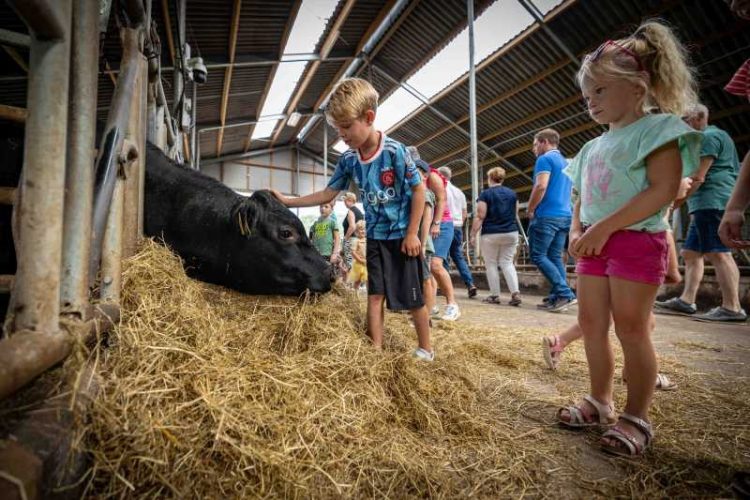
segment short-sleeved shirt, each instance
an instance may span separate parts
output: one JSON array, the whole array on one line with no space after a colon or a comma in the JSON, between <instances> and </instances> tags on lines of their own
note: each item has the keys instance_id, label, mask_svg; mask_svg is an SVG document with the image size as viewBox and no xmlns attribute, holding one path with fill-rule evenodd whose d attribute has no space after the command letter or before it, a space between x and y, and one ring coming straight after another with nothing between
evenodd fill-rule
<instances>
[{"instance_id":1,"label":"short-sleeved shirt","mask_svg":"<svg viewBox=\"0 0 750 500\"><path fill-rule=\"evenodd\" d=\"M370 158L363 158L358 150L348 150L342 155L328 184L329 188L339 191L346 189L352 179L357 186L364 207L368 239L379 240L391 240L403 238L406 234L411 209L412 187L421 183L421 177L405 146L381 133L377 149Z\"/></svg>"},{"instance_id":2,"label":"short-sleeved shirt","mask_svg":"<svg viewBox=\"0 0 750 500\"><path fill-rule=\"evenodd\" d=\"M310 227L310 238L314 246L322 256L332 256L334 245L334 233L339 231L335 217L329 216L325 218L320 218Z\"/></svg>"},{"instance_id":3,"label":"short-sleeved shirt","mask_svg":"<svg viewBox=\"0 0 750 500\"><path fill-rule=\"evenodd\" d=\"M542 173L549 173L549 180L543 198L536 208L534 214L535 217L569 217L572 215L570 202L572 187L570 179L562 172L567 164L566 159L562 155L559 150L553 149L538 157L534 169L534 182L536 182L537 176Z\"/></svg>"},{"instance_id":4,"label":"short-sleeved shirt","mask_svg":"<svg viewBox=\"0 0 750 500\"><path fill-rule=\"evenodd\" d=\"M580 195L580 220L585 225L591 225L607 217L618 210L630 200L648 187L646 161L649 155L664 145L677 141L682 163L683 177L688 176L697 169L701 134L688 126L677 116L669 114L651 114L643 117L628 126L607 132L586 143L565 171ZM669 229L664 217L670 203L668 203L657 212L630 226L626 229L660 232Z\"/></svg>"},{"instance_id":5,"label":"short-sleeved shirt","mask_svg":"<svg viewBox=\"0 0 750 500\"><path fill-rule=\"evenodd\" d=\"M461 228L463 224L463 211L467 209L467 202L466 197L462 191L451 182L447 182L447 200L448 206L452 215L454 226L457 228Z\"/></svg>"},{"instance_id":6,"label":"short-sleeved shirt","mask_svg":"<svg viewBox=\"0 0 750 500\"><path fill-rule=\"evenodd\" d=\"M717 210L724 210L728 202L737 179L740 167L739 158L734 142L726 132L714 126L708 126L703 132L703 139L701 144L700 157L704 158L708 157L712 158L713 162L707 173L704 182L687 201L690 213L700 210L710 209Z\"/></svg>"},{"instance_id":7,"label":"short-sleeved shirt","mask_svg":"<svg viewBox=\"0 0 750 500\"><path fill-rule=\"evenodd\" d=\"M426 239L423 243L425 247L425 252L428 254L435 254L434 244L431 236L429 230L427 233ZM430 206L434 210L436 200L435 195L431 190L428 189L424 192L426 193L425 200L425 204ZM420 228L420 235L421 233L421 226Z\"/></svg>"},{"instance_id":8,"label":"short-sleeved shirt","mask_svg":"<svg viewBox=\"0 0 750 500\"><path fill-rule=\"evenodd\" d=\"M478 201L484 202L487 206L486 215L482 224L482 234L495 234L517 232L518 228L516 220L516 213L517 197L514 191L504 186L497 185L484 190L479 196Z\"/></svg>"}]
</instances>

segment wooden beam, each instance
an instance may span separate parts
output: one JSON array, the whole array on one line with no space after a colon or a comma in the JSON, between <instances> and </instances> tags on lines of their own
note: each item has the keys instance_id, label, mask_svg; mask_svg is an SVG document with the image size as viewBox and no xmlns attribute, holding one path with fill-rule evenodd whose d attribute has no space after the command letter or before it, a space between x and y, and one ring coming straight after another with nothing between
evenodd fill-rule
<instances>
[{"instance_id":1,"label":"wooden beam","mask_svg":"<svg viewBox=\"0 0 750 500\"><path fill-rule=\"evenodd\" d=\"M347 0L336 19L321 47L319 55L321 59L325 59L330 52L339 36L341 27L349 15L357 0ZM293 96L287 108L287 116L296 110L298 104L321 64L320 60L315 60L310 66L302 82ZM282 131L286 125L288 119L279 120L275 133L273 135L270 146L273 147Z\"/></svg>"},{"instance_id":2,"label":"wooden beam","mask_svg":"<svg viewBox=\"0 0 750 500\"><path fill-rule=\"evenodd\" d=\"M17 50L13 47L5 45L2 45L2 47L5 51L21 68L25 73L29 73L29 68L27 63Z\"/></svg>"},{"instance_id":3,"label":"wooden beam","mask_svg":"<svg viewBox=\"0 0 750 500\"><path fill-rule=\"evenodd\" d=\"M530 87L549 76L555 72L567 66L572 62L569 59L565 58L537 75L522 82L488 102L484 104L477 109L477 115L503 102L524 90ZM447 132L453 128L451 125L447 125L414 145L418 147L426 143ZM456 123L460 125L469 119L468 113L458 119ZM390 129L393 129L402 125L402 121L398 124ZM433 160L436 163L440 160ZM463 149L468 149L468 145L467 147Z\"/></svg>"},{"instance_id":4,"label":"wooden beam","mask_svg":"<svg viewBox=\"0 0 750 500\"><path fill-rule=\"evenodd\" d=\"M547 107L533 114L528 116L522 120L512 123L480 138L481 142L493 139L501 135L517 128L572 104L581 100L580 94L576 94L551 107ZM468 149L468 145L457 148L429 162L436 164Z\"/></svg>"},{"instance_id":5,"label":"wooden beam","mask_svg":"<svg viewBox=\"0 0 750 500\"><path fill-rule=\"evenodd\" d=\"M8 120L19 123L25 123L27 115L27 109L23 108L1 104L0 105L0 118Z\"/></svg>"},{"instance_id":6,"label":"wooden beam","mask_svg":"<svg viewBox=\"0 0 750 500\"><path fill-rule=\"evenodd\" d=\"M161 4L167 38L168 46L173 67L175 63L175 49L173 37L172 33L170 13L169 9L168 0L162 0Z\"/></svg>"},{"instance_id":7,"label":"wooden beam","mask_svg":"<svg viewBox=\"0 0 750 500\"><path fill-rule=\"evenodd\" d=\"M223 145L224 127L226 119L227 108L229 99L229 89L231 85L233 70L233 65L235 58L236 47L241 9L242 0L234 0L233 13L230 31L229 50L229 64L225 70L224 81L221 106L220 111L220 119L221 127L218 132L217 137L217 143L216 156L220 157L222 153Z\"/></svg>"},{"instance_id":8,"label":"wooden beam","mask_svg":"<svg viewBox=\"0 0 750 500\"><path fill-rule=\"evenodd\" d=\"M302 0L298 0L293 8L285 29L285 31L279 46L278 58L281 59L288 39L302 3ZM259 101L256 113L259 117L265 103L272 83L279 66L277 63L271 70L262 95ZM246 152L249 150L252 140L252 135L254 131L255 125L250 125L243 150Z\"/></svg>"},{"instance_id":9,"label":"wooden beam","mask_svg":"<svg viewBox=\"0 0 750 500\"><path fill-rule=\"evenodd\" d=\"M364 35L361 37L355 52L357 54L361 53L367 41L391 10L397 0L390 0L381 10L378 15L370 24ZM343 77L349 65L345 63L326 87L313 106L313 110L318 110L333 88ZM392 30L398 27L411 10L419 3L419 0L410 3L399 18L390 29ZM301 120L294 132L295 137L311 117L306 120ZM320 123L326 119L316 121L308 135L313 133ZM378 49L381 44L379 43L374 49Z\"/></svg>"}]
</instances>

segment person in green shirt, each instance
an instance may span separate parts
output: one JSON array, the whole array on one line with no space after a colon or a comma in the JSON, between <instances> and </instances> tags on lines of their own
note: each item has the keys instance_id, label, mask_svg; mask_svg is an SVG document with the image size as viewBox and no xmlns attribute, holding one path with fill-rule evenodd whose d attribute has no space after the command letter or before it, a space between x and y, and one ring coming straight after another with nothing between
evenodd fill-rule
<instances>
[{"instance_id":1,"label":"person in green shirt","mask_svg":"<svg viewBox=\"0 0 750 500\"><path fill-rule=\"evenodd\" d=\"M337 263L339 258L340 244L340 234L338 226L333 213L333 208L331 203L325 203L320 205L320 216L316 222L310 227L310 239L314 246L323 257L327 259L333 264Z\"/></svg>"},{"instance_id":2,"label":"person in green shirt","mask_svg":"<svg viewBox=\"0 0 750 500\"><path fill-rule=\"evenodd\" d=\"M713 125L708 125L709 111L705 106L699 104L692 107L685 117L685 121L693 128L703 132L699 167L691 176L693 183L688 193L687 203L691 219L686 240L681 253L685 261L685 285L681 296L656 303L656 311L675 312L688 315L699 321L732 322L745 322L748 316L739 303L739 270L730 250L720 239L719 226L739 173L739 160L736 148L730 136L724 131ZM722 305L698 316L695 300L704 272L704 257L714 266L722 297Z\"/></svg>"}]
</instances>

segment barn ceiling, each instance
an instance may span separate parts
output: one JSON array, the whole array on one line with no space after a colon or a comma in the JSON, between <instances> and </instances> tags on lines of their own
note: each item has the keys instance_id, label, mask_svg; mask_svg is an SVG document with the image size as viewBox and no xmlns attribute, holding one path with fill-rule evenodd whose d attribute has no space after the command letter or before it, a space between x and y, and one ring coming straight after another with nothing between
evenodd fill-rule
<instances>
[{"instance_id":1,"label":"barn ceiling","mask_svg":"<svg viewBox=\"0 0 750 500\"><path fill-rule=\"evenodd\" d=\"M287 37L300 9L300 0L187 0L186 38L196 56L201 54L209 68L207 84L197 87L197 120L199 129L211 127L200 134L200 156L205 159L296 143L301 130L305 130L304 147L322 156L324 121L313 118L335 83L360 55L359 66L354 74L372 82L384 100L467 27L465 0L340 0L314 52L323 56L317 61L310 61L292 94L289 110L304 114L295 127L281 120L269 139L251 140L254 125L248 123L257 119L282 56ZM579 58L605 40L627 34L642 20L657 16L670 22L688 45L700 79L702 99L712 111L712 122L731 133L742 155L750 144L750 104L721 90L734 71L750 54L750 23L734 18L722 0L566 0L545 15L544 26L535 23L477 65L477 109L480 163L482 171L500 165L509 170L507 184L526 200L531 186L528 176L534 164L531 142L534 131L553 125L562 135L561 151L572 157L585 142L601 133L603 129L588 118L573 80L577 65L569 55ZM468 77L464 75L387 131L394 139L419 147L422 157L437 166L448 164L454 169L454 183L469 192ZM0 104L25 106L27 80L23 62L28 61L28 51L0 49ZM102 41L98 103L99 117L103 120L115 85L107 70L119 67L120 42L113 18ZM163 68L171 68L176 57L174 45L177 0L153 0L152 16L157 25L162 47L160 56ZM5 4L0 2L0 28L27 33L26 27ZM163 84L171 102L172 76L169 70L162 72ZM493 1L475 0L475 13L478 17ZM387 28L374 40L378 26ZM332 128L328 138L336 138Z\"/></svg>"}]
</instances>

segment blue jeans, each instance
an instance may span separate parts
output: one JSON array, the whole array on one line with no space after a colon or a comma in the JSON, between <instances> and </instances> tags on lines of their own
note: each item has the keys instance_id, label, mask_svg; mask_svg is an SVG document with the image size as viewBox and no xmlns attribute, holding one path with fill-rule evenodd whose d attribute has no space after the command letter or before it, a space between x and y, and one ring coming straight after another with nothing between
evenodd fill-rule
<instances>
[{"instance_id":1,"label":"blue jeans","mask_svg":"<svg viewBox=\"0 0 750 500\"><path fill-rule=\"evenodd\" d=\"M456 266L462 279L468 288L474 287L472 275L463 254L462 249L463 227L454 226L454 230L453 237L450 248L450 259L452 259ZM447 258L444 262L444 267L450 272L450 263Z\"/></svg>"},{"instance_id":2,"label":"blue jeans","mask_svg":"<svg viewBox=\"0 0 750 500\"><path fill-rule=\"evenodd\" d=\"M561 255L564 248L565 240L570 228L571 217L535 217L530 223L528 233L531 260L552 286L549 297L551 301L562 298L569 299L576 297L567 283L565 266L564 268Z\"/></svg>"}]
</instances>

